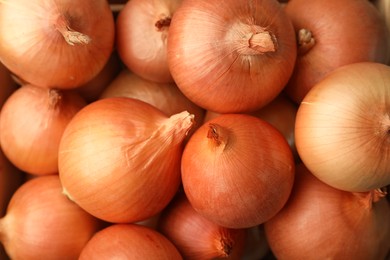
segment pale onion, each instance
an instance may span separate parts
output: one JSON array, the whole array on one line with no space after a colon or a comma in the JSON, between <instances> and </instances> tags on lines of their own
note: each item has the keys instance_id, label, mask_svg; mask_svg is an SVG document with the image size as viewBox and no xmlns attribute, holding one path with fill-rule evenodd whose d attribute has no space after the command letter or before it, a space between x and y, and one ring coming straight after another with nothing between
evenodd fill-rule
<instances>
[{"instance_id":1,"label":"pale onion","mask_svg":"<svg viewBox=\"0 0 390 260\"><path fill-rule=\"evenodd\" d=\"M180 183L180 161L183 147L182 143L194 122L194 116L186 111L168 117L161 111L151 105L136 99L121 97L113 97L99 100L89 104L74 117L67 127L60 143L59 160L59 174L66 194L74 201L91 214L106 221L118 223L141 221L151 217L160 212L169 202L178 190Z\"/></svg>"},{"instance_id":2,"label":"pale onion","mask_svg":"<svg viewBox=\"0 0 390 260\"><path fill-rule=\"evenodd\" d=\"M301 159L315 176L332 187L348 191L366 191L390 185L390 67L379 63L364 62L347 65L334 71L313 87L304 99L299 107L297 114L295 132L296 146Z\"/></svg>"},{"instance_id":3,"label":"pale onion","mask_svg":"<svg viewBox=\"0 0 390 260\"><path fill-rule=\"evenodd\" d=\"M185 194L196 211L206 218L222 226L233 228L245 228L255 226L265 222L277 213L286 202L291 191L294 177L294 159L290 148L287 142L280 132L267 122L253 116L242 114L223 114L202 125L190 138L184 150L182 158L182 181Z\"/></svg>"},{"instance_id":4,"label":"pale onion","mask_svg":"<svg viewBox=\"0 0 390 260\"><path fill-rule=\"evenodd\" d=\"M299 160L295 145L295 139L294 135L296 114L298 108L296 104L283 94L281 94L264 107L258 110L248 113L249 114L260 118L266 121L272 125L281 132L286 139L291 148L295 158L295 160ZM207 111L205 115L204 121L206 122L211 119L221 114L211 111Z\"/></svg>"},{"instance_id":5,"label":"pale onion","mask_svg":"<svg viewBox=\"0 0 390 260\"><path fill-rule=\"evenodd\" d=\"M8 97L17 89L17 85L15 81L14 81L10 72L0 61L0 108L1 108Z\"/></svg>"},{"instance_id":6,"label":"pale onion","mask_svg":"<svg viewBox=\"0 0 390 260\"><path fill-rule=\"evenodd\" d=\"M58 151L61 138L66 126L72 118L87 103L78 94L65 90L61 90L44 88L31 85L24 85L18 89L8 98L3 107L0 114L0 143L6 157L18 168L28 173L37 175L56 174L58 171Z\"/></svg>"},{"instance_id":7,"label":"pale onion","mask_svg":"<svg viewBox=\"0 0 390 260\"><path fill-rule=\"evenodd\" d=\"M277 259L308 259L354 259L358 260L375 259L384 259L390 248L390 206L384 197L384 192L380 190L374 190L362 193L353 193L339 190L325 184L313 176L302 163L296 166L296 180L289 200L283 209L274 217L264 224L268 242L273 253Z\"/></svg>"},{"instance_id":8,"label":"pale onion","mask_svg":"<svg viewBox=\"0 0 390 260\"><path fill-rule=\"evenodd\" d=\"M159 83L148 80L141 77L125 68L120 73L107 87L100 96L100 98L115 97L126 97L138 99L154 106L169 116L176 114L185 110L193 114L197 122L199 122L196 127L200 126L203 120L205 112L203 109L196 105L185 96L182 93L174 82L168 83ZM197 128L193 127L191 131L192 132Z\"/></svg>"},{"instance_id":9,"label":"pale onion","mask_svg":"<svg viewBox=\"0 0 390 260\"><path fill-rule=\"evenodd\" d=\"M246 241L246 229L230 229L219 225L208 220L195 211L188 201L184 194L180 194L162 213L159 220L157 228L164 235L175 245L183 257L188 260L221 259L242 259L243 252Z\"/></svg>"},{"instance_id":10,"label":"pale onion","mask_svg":"<svg viewBox=\"0 0 390 260\"><path fill-rule=\"evenodd\" d=\"M0 148L0 217L3 217L6 212L6 209L10 199L19 186L23 183L24 179L24 174L13 165L9 161L5 156L2 150Z\"/></svg>"},{"instance_id":11,"label":"pale onion","mask_svg":"<svg viewBox=\"0 0 390 260\"><path fill-rule=\"evenodd\" d=\"M124 7L119 13L116 23L116 47L123 63L132 71L138 75L148 80L163 83L173 82L172 76L168 67L167 58L167 41L171 19L182 0L133 0L127 2Z\"/></svg>"},{"instance_id":12,"label":"pale onion","mask_svg":"<svg viewBox=\"0 0 390 260\"><path fill-rule=\"evenodd\" d=\"M62 187L58 175L51 175L38 177L24 183L14 194L8 207L6 215L0 219L0 240L4 246L8 255L12 259L27 259L31 260L52 259L77 259L81 251L94 233L101 229L105 224L87 213L66 197L62 192Z\"/></svg>"},{"instance_id":13,"label":"pale onion","mask_svg":"<svg viewBox=\"0 0 390 260\"><path fill-rule=\"evenodd\" d=\"M390 43L389 32L383 19L376 8L367 0L290 0L286 5L285 10L294 25L298 39L298 55L293 74L285 89L287 94L296 102L300 103L309 90L325 76L330 72L338 67L352 63L370 61L375 62L386 63L390 57Z\"/></svg>"},{"instance_id":14,"label":"pale onion","mask_svg":"<svg viewBox=\"0 0 390 260\"><path fill-rule=\"evenodd\" d=\"M122 69L122 65L121 61L116 52L114 52L109 59L103 68L93 79L76 89L84 99L89 103L95 101L99 98L101 94L110 84L118 75Z\"/></svg>"},{"instance_id":15,"label":"pale onion","mask_svg":"<svg viewBox=\"0 0 390 260\"><path fill-rule=\"evenodd\" d=\"M58 88L75 88L87 82L97 75L109 58L113 49L115 28L113 15L106 0L87 0L79 1L57 0L0 0L0 61L16 75L28 83L43 87Z\"/></svg>"},{"instance_id":16,"label":"pale onion","mask_svg":"<svg viewBox=\"0 0 390 260\"><path fill-rule=\"evenodd\" d=\"M140 260L140 259L155 260L179 260L183 259L182 257L173 243L160 233L150 228L135 224L113 224L95 234L85 247L81 253L79 260L87 260L94 259L98 260L113 259Z\"/></svg>"},{"instance_id":17,"label":"pale onion","mask_svg":"<svg viewBox=\"0 0 390 260\"><path fill-rule=\"evenodd\" d=\"M225 1L213 0L184 0L173 16L168 37L168 64L172 75L176 83L185 95L195 103L205 109L221 113L244 112L256 110L264 106L277 96L283 89L292 73L296 57L296 41L293 27L290 20L285 13L279 2L275 0L245 1L229 0Z\"/></svg>"}]
</instances>

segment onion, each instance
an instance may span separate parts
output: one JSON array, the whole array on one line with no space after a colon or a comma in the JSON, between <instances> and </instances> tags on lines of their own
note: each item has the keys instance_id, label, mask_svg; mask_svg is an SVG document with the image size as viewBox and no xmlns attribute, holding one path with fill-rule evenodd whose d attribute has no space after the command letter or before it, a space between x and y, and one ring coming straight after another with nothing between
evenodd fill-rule
<instances>
[{"instance_id":1,"label":"onion","mask_svg":"<svg viewBox=\"0 0 390 260\"><path fill-rule=\"evenodd\" d=\"M57 0L0 0L0 54L0 61L15 74L22 79L34 85L52 88L75 88L87 82L96 76L110 57L113 49L115 28L113 15L106 0L89 0L79 1Z\"/></svg>"},{"instance_id":2,"label":"onion","mask_svg":"<svg viewBox=\"0 0 390 260\"><path fill-rule=\"evenodd\" d=\"M390 93L389 89L390 83L390 67L379 63L365 62L347 65L334 71L313 87L301 103L297 113L295 133L297 149L301 159L312 173L322 181L335 188L348 191L368 191L390 185Z\"/></svg>"},{"instance_id":3,"label":"onion","mask_svg":"<svg viewBox=\"0 0 390 260\"><path fill-rule=\"evenodd\" d=\"M0 64L0 108L2 107L4 103L11 94L17 89L17 85L13 79L12 76L7 68L1 63Z\"/></svg>"},{"instance_id":4,"label":"onion","mask_svg":"<svg viewBox=\"0 0 390 260\"><path fill-rule=\"evenodd\" d=\"M283 206L287 200L293 185L294 173L294 159L290 147L282 134L268 123L258 118L243 114L224 114L205 123L192 135L184 150L182 158L182 180L184 191L190 203L198 213L213 222L225 227L234 228L245 228L255 226L263 223L276 214Z\"/></svg>"},{"instance_id":5,"label":"onion","mask_svg":"<svg viewBox=\"0 0 390 260\"><path fill-rule=\"evenodd\" d=\"M296 47L294 31L291 23L280 4L277 0L243 1L230 0L221 2L216 0L184 0L173 16L168 39L168 64L172 75L178 86L185 95L195 103L205 109L221 113L245 112L259 109L268 103L280 93L291 76L295 62L296 54Z\"/></svg>"},{"instance_id":6,"label":"onion","mask_svg":"<svg viewBox=\"0 0 390 260\"><path fill-rule=\"evenodd\" d=\"M208 220L196 212L192 207L185 196L181 194L163 211L158 223L158 230L170 240L178 249L183 257L188 260L193 259L241 259L245 245L246 229L231 229L220 226Z\"/></svg>"},{"instance_id":7,"label":"onion","mask_svg":"<svg viewBox=\"0 0 390 260\"><path fill-rule=\"evenodd\" d=\"M326 75L333 70L341 66L353 63L368 61L383 63L387 62L390 56L390 43L389 32L384 21L374 6L367 0L314 0L310 1L302 0L290 0L286 5L285 10L294 25L297 34L298 42L298 55L293 75L285 89L287 94L297 103L301 102L308 91Z\"/></svg>"},{"instance_id":8,"label":"onion","mask_svg":"<svg viewBox=\"0 0 390 260\"><path fill-rule=\"evenodd\" d=\"M287 97L283 94L281 94L264 107L258 110L248 113L249 114L257 117L264 120L269 123L282 133L286 139L291 148L295 158L295 160L299 160L295 145L295 139L294 135L295 127L295 120L298 107ZM213 112L208 110L205 115L205 122L220 115L220 113Z\"/></svg>"},{"instance_id":9,"label":"onion","mask_svg":"<svg viewBox=\"0 0 390 260\"><path fill-rule=\"evenodd\" d=\"M79 260L100 259L118 259L137 260L141 259L156 260L177 260L182 258L175 246L164 236L160 233L150 228L134 224L114 224L102 230L93 236L81 253Z\"/></svg>"},{"instance_id":10,"label":"onion","mask_svg":"<svg viewBox=\"0 0 390 260\"><path fill-rule=\"evenodd\" d=\"M14 194L8 207L6 215L0 219L0 240L4 246L8 255L12 259L76 259L87 242L92 236L97 231L103 227L103 223L97 219L88 214L75 204L68 200L66 196L62 193L62 187L58 175L52 175L35 178L23 184Z\"/></svg>"},{"instance_id":11,"label":"onion","mask_svg":"<svg viewBox=\"0 0 390 260\"><path fill-rule=\"evenodd\" d=\"M178 190L180 183L180 161L183 147L182 143L193 123L193 115L185 111L168 117L162 112L151 105L136 99L121 97L113 97L99 100L89 104L74 117L67 127L60 143L59 160L59 174L66 194L86 211L99 218L113 223L127 223L145 220L159 213L169 202Z\"/></svg>"},{"instance_id":12,"label":"onion","mask_svg":"<svg viewBox=\"0 0 390 260\"><path fill-rule=\"evenodd\" d=\"M362 193L354 193L343 191L330 187L313 176L302 163L296 166L296 179L292 193L285 207L274 217L264 224L267 238L272 251L277 259L384 259L390 248L390 207L388 202L383 198L384 194L381 190L375 190Z\"/></svg>"},{"instance_id":13,"label":"onion","mask_svg":"<svg viewBox=\"0 0 390 260\"><path fill-rule=\"evenodd\" d=\"M166 83L173 81L167 62L167 40L169 32L170 23L174 13L183 0L131 0L126 3L124 7L120 12L116 21L116 47L123 63L132 71L138 75L148 80L157 82Z\"/></svg>"},{"instance_id":14,"label":"onion","mask_svg":"<svg viewBox=\"0 0 390 260\"><path fill-rule=\"evenodd\" d=\"M110 57L110 58L105 65L98 75L84 85L80 86L77 90L84 99L89 103L95 101L99 98L101 94L110 84L118 75L122 69L121 61L116 52L114 52Z\"/></svg>"},{"instance_id":15,"label":"onion","mask_svg":"<svg viewBox=\"0 0 390 260\"><path fill-rule=\"evenodd\" d=\"M7 206L13 194L22 183L24 178L24 174L13 165L9 161L4 155L3 151L0 149L0 217L3 217L5 215Z\"/></svg>"},{"instance_id":16,"label":"onion","mask_svg":"<svg viewBox=\"0 0 390 260\"><path fill-rule=\"evenodd\" d=\"M86 103L80 96L75 93L63 90L50 89L28 85L24 85L17 90L8 98L3 107L0 116L0 142L5 155L16 167L28 173L40 175L53 174L58 173L58 152L60 140L67 125L71 119Z\"/></svg>"}]
</instances>

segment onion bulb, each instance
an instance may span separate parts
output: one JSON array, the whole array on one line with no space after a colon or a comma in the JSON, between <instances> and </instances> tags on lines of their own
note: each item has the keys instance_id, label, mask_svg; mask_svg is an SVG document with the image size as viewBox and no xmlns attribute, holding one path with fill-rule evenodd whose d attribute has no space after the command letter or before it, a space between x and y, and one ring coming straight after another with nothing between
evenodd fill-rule
<instances>
[{"instance_id":1,"label":"onion bulb","mask_svg":"<svg viewBox=\"0 0 390 260\"><path fill-rule=\"evenodd\" d=\"M384 197L384 192L379 189L361 193L353 193L339 190L325 184L312 175L302 163L296 166L296 177L294 187L288 202L278 214L264 224L267 240L276 259L369 259L384 259L390 248L390 209L389 204Z\"/></svg>"},{"instance_id":2,"label":"onion bulb","mask_svg":"<svg viewBox=\"0 0 390 260\"><path fill-rule=\"evenodd\" d=\"M175 245L185 259L191 260L212 259L242 259L243 251L245 245L246 229L231 229L220 226L208 220L195 211L183 194L180 194L162 213L159 220L157 228L164 235Z\"/></svg>"},{"instance_id":3,"label":"onion bulb","mask_svg":"<svg viewBox=\"0 0 390 260\"><path fill-rule=\"evenodd\" d=\"M339 67L352 63L369 61L373 62L386 63L390 57L390 43L389 32L383 19L371 2L367 0L313 0L309 1L303 0L293 0L286 3L285 10L292 22L296 31L298 44L298 53L297 60L292 77L285 88L286 92L295 102L300 103L309 90L325 76L330 72Z\"/></svg>"},{"instance_id":4,"label":"onion bulb","mask_svg":"<svg viewBox=\"0 0 390 260\"><path fill-rule=\"evenodd\" d=\"M160 212L169 202L177 192L180 184L180 161L183 148L183 141L194 122L193 115L185 111L169 117L159 110L151 105L136 99L121 97L113 97L98 100L89 104L76 114L66 128L60 143L59 156L59 175L66 194L86 211L99 218L113 223L125 223L141 221L149 218Z\"/></svg>"},{"instance_id":5,"label":"onion bulb","mask_svg":"<svg viewBox=\"0 0 390 260\"><path fill-rule=\"evenodd\" d=\"M184 0L177 10L172 18L167 44L168 65L175 82L184 94L195 103L205 109L221 113L245 112L259 109L277 96L285 86L292 73L296 57L296 44L294 30L290 20L285 13L280 3L275 0L247 1L230 0L226 1L210 0Z\"/></svg>"},{"instance_id":6,"label":"onion bulb","mask_svg":"<svg viewBox=\"0 0 390 260\"><path fill-rule=\"evenodd\" d=\"M295 133L296 147L301 159L312 173L322 181L335 188L348 191L368 191L390 185L390 67L379 63L365 62L347 65L334 71L313 87L305 97L298 109L296 121Z\"/></svg>"},{"instance_id":7,"label":"onion bulb","mask_svg":"<svg viewBox=\"0 0 390 260\"><path fill-rule=\"evenodd\" d=\"M247 228L263 223L275 215L287 201L292 188L294 176L294 159L290 148L286 140L280 132L268 123L256 117L244 114L223 114L202 125L190 138L184 150L182 158L182 180L184 191L190 203L197 212L211 221L222 226L232 228Z\"/></svg>"},{"instance_id":8,"label":"onion bulb","mask_svg":"<svg viewBox=\"0 0 390 260\"><path fill-rule=\"evenodd\" d=\"M179 260L183 259L182 257L173 243L160 233L150 228L135 224L113 224L95 234L85 247L81 253L79 260L102 259L116 259L137 260L141 259L156 260Z\"/></svg>"},{"instance_id":9,"label":"onion bulb","mask_svg":"<svg viewBox=\"0 0 390 260\"><path fill-rule=\"evenodd\" d=\"M48 176L42 176L28 181L18 188L12 197L5 216L0 219L0 239L7 253L11 259L77 259L81 251L93 234L102 228L104 223L87 213L68 199L62 192L62 187L58 175L52 175Z\"/></svg>"},{"instance_id":10,"label":"onion bulb","mask_svg":"<svg viewBox=\"0 0 390 260\"><path fill-rule=\"evenodd\" d=\"M0 61L16 75L28 83L42 87L57 88L75 88L87 82L96 76L106 63L113 51L115 27L112 13L107 0L87 0L79 1L57 0L0 0Z\"/></svg>"},{"instance_id":11,"label":"onion bulb","mask_svg":"<svg viewBox=\"0 0 390 260\"><path fill-rule=\"evenodd\" d=\"M78 94L65 90L51 89L39 87L27 84L18 89L8 98L3 107L0 114L0 142L5 155L16 167L28 173L39 175L54 174L58 173L58 151L61 138L65 128L71 119L87 103Z\"/></svg>"},{"instance_id":12,"label":"onion bulb","mask_svg":"<svg viewBox=\"0 0 390 260\"><path fill-rule=\"evenodd\" d=\"M182 0L131 0L126 3L124 7L119 13L116 23L116 48L123 62L127 67L130 70L141 77L151 81L163 83L168 83L173 81L167 62L167 41L171 20L175 12Z\"/></svg>"}]
</instances>

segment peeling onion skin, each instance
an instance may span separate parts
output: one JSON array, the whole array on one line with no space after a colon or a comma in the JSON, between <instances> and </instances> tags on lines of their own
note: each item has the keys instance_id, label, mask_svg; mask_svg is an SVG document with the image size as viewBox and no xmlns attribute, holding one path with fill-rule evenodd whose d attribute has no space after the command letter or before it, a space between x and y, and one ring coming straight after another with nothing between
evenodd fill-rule
<instances>
[{"instance_id":1,"label":"peeling onion skin","mask_svg":"<svg viewBox=\"0 0 390 260\"><path fill-rule=\"evenodd\" d=\"M116 259L137 260L141 259L156 260L182 260L182 257L173 243L160 233L153 229L143 226L135 224L114 224L97 233L94 237L93 236L81 253L79 260L102 259Z\"/></svg>"},{"instance_id":2,"label":"peeling onion skin","mask_svg":"<svg viewBox=\"0 0 390 260\"><path fill-rule=\"evenodd\" d=\"M318 178L329 185L342 190L360 192L368 191L374 189L384 187L390 184L390 67L379 63L364 62L347 65L334 71L313 87L305 97L298 109L295 130L295 139L297 150L301 159L312 173Z\"/></svg>"},{"instance_id":3,"label":"peeling onion skin","mask_svg":"<svg viewBox=\"0 0 390 260\"><path fill-rule=\"evenodd\" d=\"M99 100L89 104L76 115L68 125L61 140L59 152L59 175L66 194L81 207L91 214L106 221L116 223L127 223L145 220L159 213L175 195L180 185L180 160L183 147L182 143L194 122L194 116L185 111L168 117L161 111L149 104L139 100L125 97L113 97Z\"/></svg>"},{"instance_id":4,"label":"peeling onion skin","mask_svg":"<svg viewBox=\"0 0 390 260\"><path fill-rule=\"evenodd\" d=\"M280 132L268 123L256 117L243 114L223 114L209 121L200 127L191 137L184 150L182 158L182 180L184 191L190 203L197 212L206 218L222 226L232 228L246 228L255 226L265 222L279 211L287 201L293 185L295 164L292 152L286 140Z\"/></svg>"},{"instance_id":5,"label":"peeling onion skin","mask_svg":"<svg viewBox=\"0 0 390 260\"><path fill-rule=\"evenodd\" d=\"M296 57L296 44L293 26L279 3L273 0L249 1L242 1L230 0L221 2L217 0L184 0L175 13L172 19L168 39L168 64L172 75L176 83L183 93L195 103L206 109L220 113L247 112L256 110L267 104L281 92L292 73Z\"/></svg>"},{"instance_id":6,"label":"peeling onion skin","mask_svg":"<svg viewBox=\"0 0 390 260\"><path fill-rule=\"evenodd\" d=\"M277 259L283 260L318 259L354 259L358 260L375 259L386 259L386 255L390 249L390 206L380 191L372 191L361 193L352 193L343 191L330 187L313 176L303 164L298 164L296 168L296 177L292 193L285 207L274 217L264 224L266 237L272 251Z\"/></svg>"},{"instance_id":7,"label":"peeling onion skin","mask_svg":"<svg viewBox=\"0 0 390 260\"><path fill-rule=\"evenodd\" d=\"M177 8L181 4L182 0L133 0L127 2L119 14L116 23L116 32L117 30L116 43L117 49L124 64L132 71L141 77L151 81L162 83L169 83L173 81L167 62L167 41L171 20Z\"/></svg>"},{"instance_id":8,"label":"peeling onion skin","mask_svg":"<svg viewBox=\"0 0 390 260\"><path fill-rule=\"evenodd\" d=\"M294 25L296 32L298 44L298 54L294 71L288 83L285 88L285 92L289 95L292 100L299 104L310 89L330 72L339 67L349 64L359 62L369 62L388 63L390 56L390 33L383 18L373 4L366 0L313 0L309 1L303 0L291 0L285 5L285 10ZM305 33L299 34L300 29L306 29Z\"/></svg>"},{"instance_id":9,"label":"peeling onion skin","mask_svg":"<svg viewBox=\"0 0 390 260\"><path fill-rule=\"evenodd\" d=\"M24 81L42 87L68 89L78 87L93 79L101 70L109 59L114 47L115 30L114 17L106 0L91 0L77 1L55 0L0 0L0 59L9 70Z\"/></svg>"}]
</instances>

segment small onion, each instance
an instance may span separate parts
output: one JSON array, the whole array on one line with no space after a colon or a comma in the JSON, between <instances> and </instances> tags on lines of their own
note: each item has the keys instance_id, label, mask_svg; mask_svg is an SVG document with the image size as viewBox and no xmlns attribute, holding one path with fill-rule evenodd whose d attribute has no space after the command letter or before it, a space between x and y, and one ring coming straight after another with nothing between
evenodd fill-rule
<instances>
[{"instance_id":1,"label":"small onion","mask_svg":"<svg viewBox=\"0 0 390 260\"><path fill-rule=\"evenodd\" d=\"M390 57L390 41L389 32L384 21L374 6L367 0L290 0L286 5L285 10L294 25L296 31L298 43L298 55L293 74L285 88L286 92L295 102L300 103L309 90L325 76L330 72L339 67L352 63L370 61L375 62L386 63Z\"/></svg>"},{"instance_id":2,"label":"small onion","mask_svg":"<svg viewBox=\"0 0 390 260\"><path fill-rule=\"evenodd\" d=\"M54 174L58 172L58 151L61 138L66 126L72 118L87 103L78 94L64 90L51 89L39 87L31 85L24 85L15 91L6 101L1 111L0 118L0 142L5 155L18 168L28 173L39 175Z\"/></svg>"},{"instance_id":3,"label":"small onion","mask_svg":"<svg viewBox=\"0 0 390 260\"><path fill-rule=\"evenodd\" d=\"M170 23L175 11L183 0L131 0L126 3L124 7L120 12L116 21L116 31L117 35L116 42L116 47L123 63L132 71L136 74L148 80L163 83L173 82L172 76L168 67L167 58L167 40L169 32Z\"/></svg>"},{"instance_id":4,"label":"small onion","mask_svg":"<svg viewBox=\"0 0 390 260\"><path fill-rule=\"evenodd\" d=\"M384 259L390 248L390 204L383 198L385 194L380 190L375 190L362 193L353 193L339 190L325 184L313 176L302 163L296 166L296 177L294 187L288 202L278 214L264 224L267 240L276 259L354 259L358 260L375 259Z\"/></svg>"},{"instance_id":5,"label":"small onion","mask_svg":"<svg viewBox=\"0 0 390 260\"><path fill-rule=\"evenodd\" d=\"M182 143L193 124L194 116L185 111L168 117L161 111L151 105L136 99L121 97L113 97L99 100L89 104L78 113L74 117L65 130L60 144L59 159L59 174L66 194L81 207L93 215L109 222L122 223L141 221L156 215L168 204L178 190L180 183L180 161L183 147Z\"/></svg>"},{"instance_id":6,"label":"small onion","mask_svg":"<svg viewBox=\"0 0 390 260\"><path fill-rule=\"evenodd\" d=\"M390 185L390 67L379 63L365 62L347 65L334 71L313 87L305 97L298 109L296 121L295 136L297 150L301 159L313 174L322 181L335 188L348 191L367 191Z\"/></svg>"},{"instance_id":7,"label":"small onion","mask_svg":"<svg viewBox=\"0 0 390 260\"><path fill-rule=\"evenodd\" d=\"M208 220L195 211L190 204L185 196L181 194L163 211L158 223L158 230L170 240L177 248L185 259L190 260L217 259L242 259L243 252L245 244L246 233L246 229L231 229L220 226Z\"/></svg>"},{"instance_id":8,"label":"small onion","mask_svg":"<svg viewBox=\"0 0 390 260\"><path fill-rule=\"evenodd\" d=\"M242 114L223 114L209 121L200 127L190 138L184 150L182 158L182 180L184 191L189 201L196 211L209 220L225 227L234 228L245 228L255 226L265 222L279 211L287 201L292 188L294 177L294 159L290 148L286 140L279 131L268 123L253 116Z\"/></svg>"},{"instance_id":9,"label":"small onion","mask_svg":"<svg viewBox=\"0 0 390 260\"><path fill-rule=\"evenodd\" d=\"M97 75L109 58L113 49L115 28L113 15L106 0L87 0L79 1L57 0L0 0L0 61L16 75L28 83L43 87L56 88L75 88L87 82Z\"/></svg>"},{"instance_id":10,"label":"small onion","mask_svg":"<svg viewBox=\"0 0 390 260\"><path fill-rule=\"evenodd\" d=\"M102 228L104 223L87 213L67 198L62 192L62 187L58 175L52 175L38 177L24 183L14 194L8 207L6 215L0 219L0 240L4 246L8 255L12 259L27 259L31 260L52 259L77 259L81 251L92 236L96 232Z\"/></svg>"},{"instance_id":11,"label":"small onion","mask_svg":"<svg viewBox=\"0 0 390 260\"><path fill-rule=\"evenodd\" d=\"M279 2L275 0L247 1L229 0L225 1L211 0L184 0L173 16L168 37L167 51L169 68L176 83L183 93L196 104L208 110L223 113L244 112L256 110L267 104L279 94L285 86L292 73L296 57L296 44L294 30L290 20L285 13Z\"/></svg>"},{"instance_id":12,"label":"small onion","mask_svg":"<svg viewBox=\"0 0 390 260\"><path fill-rule=\"evenodd\" d=\"M113 259L140 260L138 259L157 260L179 260L183 259L174 244L160 233L150 228L135 224L113 224L95 234L81 252L79 260L87 260L94 259L98 260Z\"/></svg>"}]
</instances>

